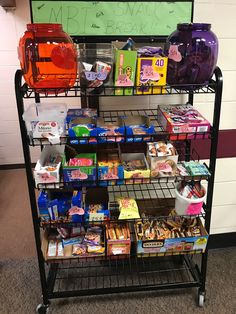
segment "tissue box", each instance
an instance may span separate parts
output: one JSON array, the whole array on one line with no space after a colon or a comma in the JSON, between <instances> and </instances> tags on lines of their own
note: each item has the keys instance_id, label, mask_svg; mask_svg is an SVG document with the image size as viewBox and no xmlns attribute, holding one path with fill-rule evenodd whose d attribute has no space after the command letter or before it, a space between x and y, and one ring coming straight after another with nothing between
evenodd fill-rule
<instances>
[{"instance_id":1,"label":"tissue box","mask_svg":"<svg viewBox=\"0 0 236 314\"><path fill-rule=\"evenodd\" d=\"M97 121L97 129L98 143L104 143L109 142L107 143L120 142L124 142L125 127L124 126L123 120L119 117L111 122L107 122L102 118L98 118Z\"/></svg>"},{"instance_id":2,"label":"tissue box","mask_svg":"<svg viewBox=\"0 0 236 314\"><path fill-rule=\"evenodd\" d=\"M138 116L128 116L124 117L125 128L126 130L126 141L129 142L137 142L148 141L150 140L150 136L145 136L143 135L153 134L155 133L155 129L153 125L151 125L150 118L147 116L140 116L136 115ZM141 136L139 138L138 134L139 135Z\"/></svg>"},{"instance_id":3,"label":"tissue box","mask_svg":"<svg viewBox=\"0 0 236 314\"><path fill-rule=\"evenodd\" d=\"M190 105L183 106L171 106L159 107L158 118L159 122L168 133L171 133L170 140L177 140L190 139L195 138L200 139L204 138L204 134L198 134L196 135L191 133L206 133L210 131L211 124L195 109ZM184 133L189 133L191 134L182 134Z\"/></svg>"},{"instance_id":4,"label":"tissue box","mask_svg":"<svg viewBox=\"0 0 236 314\"><path fill-rule=\"evenodd\" d=\"M65 145L55 146L49 146L49 145L44 147L41 153L40 158L37 162L34 171L35 184L36 188L39 184L59 183L60 181L60 172L61 162L64 152ZM54 186L59 188L59 184Z\"/></svg>"},{"instance_id":5,"label":"tissue box","mask_svg":"<svg viewBox=\"0 0 236 314\"><path fill-rule=\"evenodd\" d=\"M168 59L167 57L139 57L137 63L137 86L141 86L141 87L137 89L137 94L156 94L165 93L165 88L162 89L158 86L165 86L166 84L167 67Z\"/></svg>"}]
</instances>

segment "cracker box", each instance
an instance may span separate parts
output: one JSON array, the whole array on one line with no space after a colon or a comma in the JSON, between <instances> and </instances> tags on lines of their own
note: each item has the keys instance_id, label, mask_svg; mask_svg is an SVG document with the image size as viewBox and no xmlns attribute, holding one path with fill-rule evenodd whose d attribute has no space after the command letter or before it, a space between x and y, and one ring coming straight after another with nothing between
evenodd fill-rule
<instances>
[{"instance_id":1,"label":"cracker box","mask_svg":"<svg viewBox=\"0 0 236 314\"><path fill-rule=\"evenodd\" d=\"M159 142L148 143L147 148L147 159L150 166L151 173L151 177L154 178L159 178L172 177L176 175L177 174L177 170L178 154L176 150L172 144L168 142L166 143L161 141Z\"/></svg>"},{"instance_id":2,"label":"cracker box","mask_svg":"<svg viewBox=\"0 0 236 314\"><path fill-rule=\"evenodd\" d=\"M165 93L165 88L161 89L160 86L162 86L166 85L166 81L167 69L168 58L166 57L139 57L137 61L137 73L136 78L137 86L141 86L141 87L137 89L137 94L158 94Z\"/></svg>"},{"instance_id":3,"label":"cracker box","mask_svg":"<svg viewBox=\"0 0 236 314\"><path fill-rule=\"evenodd\" d=\"M133 95L133 88L127 88L128 87L131 87L135 85L136 62L137 58L137 51L121 50L117 49L115 52L115 82L114 82L116 87L115 90L115 95ZM126 88L121 88L117 88L120 87L126 87Z\"/></svg>"},{"instance_id":4,"label":"cracker box","mask_svg":"<svg viewBox=\"0 0 236 314\"><path fill-rule=\"evenodd\" d=\"M107 250L107 254L108 256L115 255L128 255L130 254L131 242L130 231L128 225L129 224L108 224L106 227Z\"/></svg>"},{"instance_id":5,"label":"cracker box","mask_svg":"<svg viewBox=\"0 0 236 314\"><path fill-rule=\"evenodd\" d=\"M53 184L58 183L58 186L53 186L55 187L59 187L60 177L60 172L61 162L64 152L65 147L64 145L56 146L51 145L53 146L46 145L48 146L45 146L41 153L40 158L37 162L34 171L35 184L36 188L39 184L47 184L51 183Z\"/></svg>"},{"instance_id":6,"label":"cracker box","mask_svg":"<svg viewBox=\"0 0 236 314\"><path fill-rule=\"evenodd\" d=\"M111 122L107 122L102 118L97 118L97 130L96 128L98 139L98 143L105 143L124 142L124 138L125 130L124 123L122 119L123 118L118 117Z\"/></svg>"},{"instance_id":7,"label":"cracker box","mask_svg":"<svg viewBox=\"0 0 236 314\"><path fill-rule=\"evenodd\" d=\"M124 120L126 132L126 141L129 142L136 142L149 141L151 137L147 135L151 135L155 133L155 129L153 125L152 125L149 117L147 116L140 116L136 115L138 116L128 116L124 117Z\"/></svg>"},{"instance_id":8,"label":"cracker box","mask_svg":"<svg viewBox=\"0 0 236 314\"><path fill-rule=\"evenodd\" d=\"M96 121L94 118L88 117L78 117L80 118L73 119L69 124L68 132L70 139L71 137L70 143L73 144L86 144L91 143L89 144L97 143L96 137L97 133L96 128Z\"/></svg>"},{"instance_id":9,"label":"cracker box","mask_svg":"<svg viewBox=\"0 0 236 314\"><path fill-rule=\"evenodd\" d=\"M81 108L77 109L73 108L72 109L68 109L66 119L66 123L70 123L71 121L72 120L77 118L84 117L96 118L97 116L97 109L89 108Z\"/></svg>"},{"instance_id":10,"label":"cracker box","mask_svg":"<svg viewBox=\"0 0 236 314\"><path fill-rule=\"evenodd\" d=\"M123 178L124 180L124 168L118 154L116 153L102 153L102 152L98 154L98 175L99 185L101 186L116 185L120 185L124 183Z\"/></svg>"},{"instance_id":11,"label":"cracker box","mask_svg":"<svg viewBox=\"0 0 236 314\"><path fill-rule=\"evenodd\" d=\"M173 140L191 139L196 137L197 139L201 139L205 137L204 133L209 132L211 126L209 122L194 108L190 105L184 105L180 106L171 106L159 107L158 114L158 121L168 133L171 133L170 139ZM194 133L200 133L198 134L192 134Z\"/></svg>"},{"instance_id":12,"label":"cracker box","mask_svg":"<svg viewBox=\"0 0 236 314\"><path fill-rule=\"evenodd\" d=\"M201 234L198 236L181 237L171 238L164 238L156 240L142 240L138 234L137 224L136 222L135 230L137 254L140 257L145 256L152 256L152 254L157 255L155 254L162 255L168 255L168 252L170 255L177 254L185 254L191 251L195 251L195 253L201 253L205 251L207 244L208 239L208 235L199 218L198 219L198 224Z\"/></svg>"},{"instance_id":13,"label":"cracker box","mask_svg":"<svg viewBox=\"0 0 236 314\"><path fill-rule=\"evenodd\" d=\"M121 153L121 158L124 169L124 178L127 179L132 179L130 180L126 180L126 184L139 183L149 183L150 181L150 169L144 154L142 153L123 153L122 155Z\"/></svg>"}]
</instances>

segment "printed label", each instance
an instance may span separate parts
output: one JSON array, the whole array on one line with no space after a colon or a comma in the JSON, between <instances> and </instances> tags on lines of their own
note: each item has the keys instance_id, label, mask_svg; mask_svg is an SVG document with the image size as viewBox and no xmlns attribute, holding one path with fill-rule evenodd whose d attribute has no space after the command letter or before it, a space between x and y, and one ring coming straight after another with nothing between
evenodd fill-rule
<instances>
[{"instance_id":1,"label":"printed label","mask_svg":"<svg viewBox=\"0 0 236 314\"><path fill-rule=\"evenodd\" d=\"M35 128L33 132L33 135L35 138L43 136L42 135L42 133L45 133L45 138L48 135L52 134L55 135L59 135L59 127L57 122L55 121L46 121L44 122L38 122L35 126Z\"/></svg>"},{"instance_id":2,"label":"printed label","mask_svg":"<svg viewBox=\"0 0 236 314\"><path fill-rule=\"evenodd\" d=\"M103 221L104 219L104 213L90 213L89 216L89 221Z\"/></svg>"},{"instance_id":3,"label":"printed label","mask_svg":"<svg viewBox=\"0 0 236 314\"><path fill-rule=\"evenodd\" d=\"M99 72L85 71L85 75L87 80L89 81L93 81L97 79L97 80L102 81L104 81L107 77L107 73L105 72Z\"/></svg>"}]
</instances>

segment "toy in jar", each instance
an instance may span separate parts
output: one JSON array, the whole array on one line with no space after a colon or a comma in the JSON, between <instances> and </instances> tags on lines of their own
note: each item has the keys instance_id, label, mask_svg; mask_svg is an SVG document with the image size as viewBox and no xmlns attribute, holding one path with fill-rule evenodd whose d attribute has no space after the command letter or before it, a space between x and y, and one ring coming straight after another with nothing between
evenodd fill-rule
<instances>
[{"instance_id":1,"label":"toy in jar","mask_svg":"<svg viewBox=\"0 0 236 314\"><path fill-rule=\"evenodd\" d=\"M71 37L63 31L61 24L49 24L39 24L27 24L27 30L19 42L18 54L25 81L30 87L36 89L37 92L43 92L43 89L53 89L53 92L61 92L73 86L75 82L77 73L77 53Z\"/></svg>"}]
</instances>

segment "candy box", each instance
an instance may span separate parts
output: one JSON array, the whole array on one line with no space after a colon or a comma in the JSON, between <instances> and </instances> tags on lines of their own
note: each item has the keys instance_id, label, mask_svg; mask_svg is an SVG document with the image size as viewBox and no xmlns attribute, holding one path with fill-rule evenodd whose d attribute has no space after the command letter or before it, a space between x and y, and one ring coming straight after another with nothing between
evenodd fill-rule
<instances>
[{"instance_id":1,"label":"candy box","mask_svg":"<svg viewBox=\"0 0 236 314\"><path fill-rule=\"evenodd\" d=\"M96 184L91 181L95 181L97 177L96 169L97 165L97 158L96 153L81 153L77 154L76 151L66 147L62 162L63 177L65 182L74 182L74 186L80 186L82 183L86 185L91 185ZM90 181L89 182L86 183L86 181Z\"/></svg>"},{"instance_id":2,"label":"candy box","mask_svg":"<svg viewBox=\"0 0 236 314\"><path fill-rule=\"evenodd\" d=\"M151 140L149 136L144 136L149 134L151 134L150 135L155 133L155 129L153 125L151 124L150 119L148 116L140 116L136 115L138 116L128 116L124 117L124 121L126 133L126 141L129 142L138 142L147 141Z\"/></svg>"},{"instance_id":3,"label":"candy box","mask_svg":"<svg viewBox=\"0 0 236 314\"><path fill-rule=\"evenodd\" d=\"M165 93L165 88L159 87L166 85L166 81L167 69L168 57L154 56L152 57L138 57L137 62L137 73L136 78L137 86L141 86L137 90L137 94L160 94Z\"/></svg>"},{"instance_id":4,"label":"candy box","mask_svg":"<svg viewBox=\"0 0 236 314\"><path fill-rule=\"evenodd\" d=\"M118 153L109 153L101 152L99 153L98 154L98 175L99 185L101 186L116 185L120 185L124 183L123 178L124 180L124 169L121 161L119 157Z\"/></svg>"},{"instance_id":5,"label":"candy box","mask_svg":"<svg viewBox=\"0 0 236 314\"><path fill-rule=\"evenodd\" d=\"M78 109L68 109L66 119L66 123L70 123L71 121L71 120L82 117L96 118L97 116L97 109L89 108L82 108Z\"/></svg>"},{"instance_id":6,"label":"candy box","mask_svg":"<svg viewBox=\"0 0 236 314\"><path fill-rule=\"evenodd\" d=\"M171 134L170 139L173 140L191 139L194 138L201 139L205 137L204 133L209 132L211 126L209 122L195 109L190 105L184 105L182 106L171 106L159 107L158 114L158 119L159 123L163 126L164 130ZM200 133L198 134L191 134L192 133ZM189 134L183 134L188 132Z\"/></svg>"},{"instance_id":7,"label":"candy box","mask_svg":"<svg viewBox=\"0 0 236 314\"><path fill-rule=\"evenodd\" d=\"M52 146L47 145L43 149L41 153L40 158L37 162L33 172L34 172L35 184L36 188L40 184L48 184L52 183L55 187L59 187L60 177L60 171L61 163L64 152L65 147L64 145Z\"/></svg>"},{"instance_id":8,"label":"candy box","mask_svg":"<svg viewBox=\"0 0 236 314\"><path fill-rule=\"evenodd\" d=\"M91 143L89 144L97 143L96 137L97 133L96 128L96 121L94 118L86 117L80 117L70 121L68 129L68 133L70 138L72 138L70 141L71 144L86 144Z\"/></svg>"},{"instance_id":9,"label":"candy box","mask_svg":"<svg viewBox=\"0 0 236 314\"><path fill-rule=\"evenodd\" d=\"M147 148L147 159L150 166L151 172L151 177L154 178L169 177L174 176L177 174L177 170L178 154L176 150L172 144L168 142L167 143L163 142L155 142L151 143L148 143Z\"/></svg>"},{"instance_id":10,"label":"candy box","mask_svg":"<svg viewBox=\"0 0 236 314\"><path fill-rule=\"evenodd\" d=\"M107 250L107 254L108 256L115 255L128 255L130 254L131 242L130 232L128 224L117 224L114 223L106 225L106 234Z\"/></svg>"},{"instance_id":11,"label":"candy box","mask_svg":"<svg viewBox=\"0 0 236 314\"><path fill-rule=\"evenodd\" d=\"M110 218L109 201L109 197L108 193L107 188L103 187L99 187L97 188L88 188L85 195L85 220L92 221L98 221L107 220Z\"/></svg>"},{"instance_id":12,"label":"candy box","mask_svg":"<svg viewBox=\"0 0 236 314\"><path fill-rule=\"evenodd\" d=\"M97 129L98 143L104 143L109 142L107 143L120 142L124 142L124 138L125 130L123 120L119 117L110 122L105 122L104 118L97 118Z\"/></svg>"},{"instance_id":13,"label":"candy box","mask_svg":"<svg viewBox=\"0 0 236 314\"><path fill-rule=\"evenodd\" d=\"M137 51L125 50L121 50L117 48L120 48L120 43L114 43L113 46L114 46L115 54L115 82L114 82L116 87L115 91L115 95L133 95L133 88L126 88L134 86L135 82L136 63L137 57ZM123 87L126 87L125 90ZM122 88L118 88L118 87L122 87Z\"/></svg>"},{"instance_id":14,"label":"candy box","mask_svg":"<svg viewBox=\"0 0 236 314\"><path fill-rule=\"evenodd\" d=\"M170 234L165 238L164 236L157 239L151 240L143 240L139 233L138 224L140 223L136 223L135 226L136 248L138 257L148 256L157 255L155 254L162 255L168 255L168 252L170 255L177 254L185 254L193 250L196 253L201 253L205 251L207 244L208 239L208 235L206 231L201 222L200 218L197 218L197 227L200 231L200 234L196 235L190 233L189 236L183 236L173 238Z\"/></svg>"},{"instance_id":15,"label":"candy box","mask_svg":"<svg viewBox=\"0 0 236 314\"><path fill-rule=\"evenodd\" d=\"M130 180L126 180L126 184L139 183L149 183L150 181L150 169L144 154L142 153L122 153L121 156L122 163L124 168L124 178L127 179L132 179Z\"/></svg>"}]
</instances>

